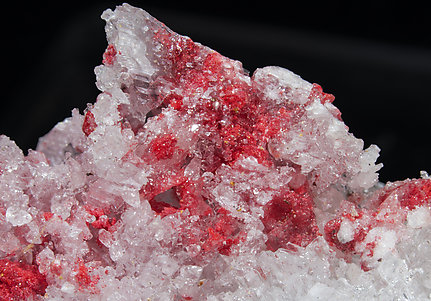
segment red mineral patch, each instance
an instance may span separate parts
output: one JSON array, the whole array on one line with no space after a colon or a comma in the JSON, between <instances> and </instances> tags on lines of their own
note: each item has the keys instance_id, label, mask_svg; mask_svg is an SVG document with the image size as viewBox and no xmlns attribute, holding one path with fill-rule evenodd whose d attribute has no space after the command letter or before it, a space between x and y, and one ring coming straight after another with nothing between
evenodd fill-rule
<instances>
[{"instance_id":1,"label":"red mineral patch","mask_svg":"<svg viewBox=\"0 0 431 301\"><path fill-rule=\"evenodd\" d=\"M54 216L54 214L50 212L44 212L44 213L43 215L45 220L48 221Z\"/></svg>"},{"instance_id":2,"label":"red mineral patch","mask_svg":"<svg viewBox=\"0 0 431 301\"><path fill-rule=\"evenodd\" d=\"M48 285L44 275L40 274L36 265L29 265L24 263L11 261L7 259L0 259L0 299L6 301L25 300L33 298L37 295L41 295L43 296Z\"/></svg>"},{"instance_id":3,"label":"red mineral patch","mask_svg":"<svg viewBox=\"0 0 431 301\"><path fill-rule=\"evenodd\" d=\"M107 48L104 54L103 53L103 58L102 63L106 65L112 65L114 62L115 58L117 54L117 52L114 45L110 44Z\"/></svg>"},{"instance_id":4,"label":"red mineral patch","mask_svg":"<svg viewBox=\"0 0 431 301\"><path fill-rule=\"evenodd\" d=\"M93 228L98 229L104 229L110 232L112 232L114 228L113 227L116 223L117 221L115 217L108 217L109 213L109 211L101 208L95 207L87 206L85 210L96 218L96 220L90 224Z\"/></svg>"},{"instance_id":5,"label":"red mineral patch","mask_svg":"<svg viewBox=\"0 0 431 301\"><path fill-rule=\"evenodd\" d=\"M290 248L288 244L295 244L301 246L306 246L319 235L319 233L314 214L312 200L307 193L299 194L294 191L288 190L274 198L264 207L264 216L262 219L268 239L266 244L268 249L274 251L280 248Z\"/></svg>"},{"instance_id":6,"label":"red mineral patch","mask_svg":"<svg viewBox=\"0 0 431 301\"><path fill-rule=\"evenodd\" d=\"M82 130L86 136L88 136L95 130L97 126L94 115L93 114L91 111L87 111L85 115L84 121L82 126Z\"/></svg>"},{"instance_id":7,"label":"red mineral patch","mask_svg":"<svg viewBox=\"0 0 431 301\"><path fill-rule=\"evenodd\" d=\"M171 159L175 151L177 142L177 138L171 134L165 134L155 138L151 141L149 146L150 150L158 160Z\"/></svg>"},{"instance_id":8,"label":"red mineral patch","mask_svg":"<svg viewBox=\"0 0 431 301\"><path fill-rule=\"evenodd\" d=\"M79 285L79 289L82 290L86 289L95 292L95 286L98 282L99 280L99 276L95 275L92 276L90 271L88 267L86 266L82 260L79 260L75 269L76 273L75 278Z\"/></svg>"},{"instance_id":9,"label":"red mineral patch","mask_svg":"<svg viewBox=\"0 0 431 301\"><path fill-rule=\"evenodd\" d=\"M401 205L411 210L416 208L425 204L431 204L431 180L427 179L420 179L418 180L408 181L398 189L400 194L402 195L400 201Z\"/></svg>"},{"instance_id":10,"label":"red mineral patch","mask_svg":"<svg viewBox=\"0 0 431 301\"><path fill-rule=\"evenodd\" d=\"M319 101L323 104L327 103L331 103L335 100L335 96L331 94L323 92L323 91L322 87L318 84L313 83L312 89L309 96L309 99L313 100L316 99L321 100Z\"/></svg>"},{"instance_id":11,"label":"red mineral patch","mask_svg":"<svg viewBox=\"0 0 431 301\"><path fill-rule=\"evenodd\" d=\"M340 242L337 235L340 229L342 218L337 218L330 221L325 225L324 229L325 237L329 244L333 246L346 253L354 253L355 248L356 244L362 242L365 238L371 227L361 227L358 232L355 233L353 238L351 241L344 243Z\"/></svg>"}]
</instances>

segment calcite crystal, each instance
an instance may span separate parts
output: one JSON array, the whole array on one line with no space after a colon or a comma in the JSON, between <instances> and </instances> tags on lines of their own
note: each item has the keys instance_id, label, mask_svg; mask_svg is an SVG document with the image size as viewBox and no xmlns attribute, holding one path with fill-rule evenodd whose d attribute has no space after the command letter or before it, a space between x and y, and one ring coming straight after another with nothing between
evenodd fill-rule
<instances>
[{"instance_id":1,"label":"calcite crystal","mask_svg":"<svg viewBox=\"0 0 431 301\"><path fill-rule=\"evenodd\" d=\"M172 31L143 10L125 4L104 12L108 45L101 65L95 69L100 96L81 114L76 108L70 117L56 125L27 156L8 137L0 136L0 300L368 300L427 300L431 293L431 179L424 171L420 178L383 184L378 181L378 146L364 147L364 142L351 134L333 103L335 97L288 70L273 66L257 69L250 77L240 63Z\"/></svg>"}]
</instances>

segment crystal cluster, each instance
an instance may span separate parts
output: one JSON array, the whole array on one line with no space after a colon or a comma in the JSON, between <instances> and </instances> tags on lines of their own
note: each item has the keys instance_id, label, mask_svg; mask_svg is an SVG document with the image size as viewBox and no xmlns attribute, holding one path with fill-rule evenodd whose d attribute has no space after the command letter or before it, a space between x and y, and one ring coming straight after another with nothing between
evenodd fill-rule
<instances>
[{"instance_id":1,"label":"crystal cluster","mask_svg":"<svg viewBox=\"0 0 431 301\"><path fill-rule=\"evenodd\" d=\"M309 83L290 71L279 67L262 67L249 76L240 63L172 31L143 10L125 4L104 12L108 45L101 65L95 69L100 96L82 113L75 109L70 117L56 125L27 156L8 137L0 136L0 299L5 300L373 300L427 300L431 293L431 178L423 171L420 178L384 184L378 182L378 146L364 147L364 142L351 134L342 120L340 111L332 104L334 96L324 92L319 85Z\"/></svg>"}]
</instances>

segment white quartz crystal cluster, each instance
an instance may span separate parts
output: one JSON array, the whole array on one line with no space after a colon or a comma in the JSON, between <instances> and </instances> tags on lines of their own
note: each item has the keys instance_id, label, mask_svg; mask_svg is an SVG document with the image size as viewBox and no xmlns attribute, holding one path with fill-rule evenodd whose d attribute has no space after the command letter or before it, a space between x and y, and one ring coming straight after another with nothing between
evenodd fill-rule
<instances>
[{"instance_id":1,"label":"white quartz crystal cluster","mask_svg":"<svg viewBox=\"0 0 431 301\"><path fill-rule=\"evenodd\" d=\"M267 67L256 70L251 77L243 71L240 63L226 58L208 48L176 34L141 9L125 4L103 13L109 47L104 55L104 63L95 69L100 96L83 112L74 109L71 117L56 125L27 156L7 137L0 135L0 258L36 265L48 284L45 294L32 296L33 300L313 300L431 300L431 215L428 177L424 173L422 179L384 184L378 182L378 146L372 145L364 150L364 143L349 132L330 96L286 69L278 67ZM254 114L246 108L252 104L267 115Z\"/></svg>"}]
</instances>

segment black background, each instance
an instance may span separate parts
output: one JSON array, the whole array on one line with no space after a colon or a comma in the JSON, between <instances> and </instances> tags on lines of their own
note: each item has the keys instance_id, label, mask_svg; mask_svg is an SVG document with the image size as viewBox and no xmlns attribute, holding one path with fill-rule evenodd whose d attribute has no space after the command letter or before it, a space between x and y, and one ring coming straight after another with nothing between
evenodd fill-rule
<instances>
[{"instance_id":1,"label":"black background","mask_svg":"<svg viewBox=\"0 0 431 301\"><path fill-rule=\"evenodd\" d=\"M382 149L379 161L386 165L379 174L383 182L419 177L419 170L431 170L430 142L431 86L431 28L425 0L421 7L412 2L367 3L362 1L340 4L336 3L290 2L260 2L254 5L249 1L246 6L222 1L191 3L178 1L174 3L164 2L129 1L130 4L143 8L177 32L210 47L231 58L240 60L251 73L258 67L276 65L288 68L310 82L320 83L325 91L336 96L335 105L341 110L343 119L355 136L364 140L366 146L376 144ZM99 17L105 8L114 9L120 2L58 2L53 3L8 3L2 7L1 27L3 80L1 98L0 132L9 136L23 149L35 148L39 137L45 134L58 122L71 115L71 110L76 107L82 112L87 103L93 103L99 93L95 86L94 67L100 64L106 45L104 23Z\"/></svg>"}]
</instances>

